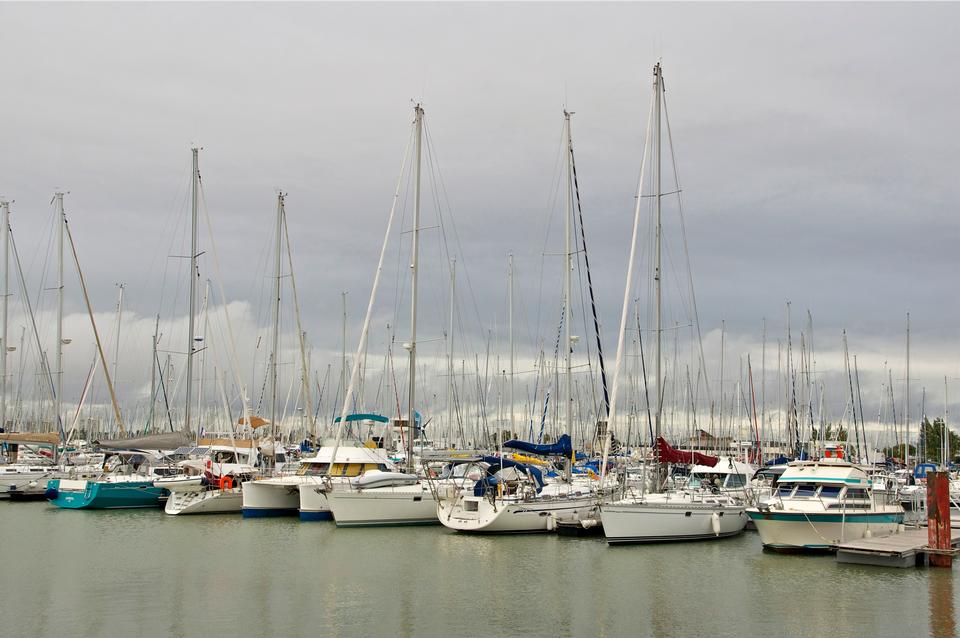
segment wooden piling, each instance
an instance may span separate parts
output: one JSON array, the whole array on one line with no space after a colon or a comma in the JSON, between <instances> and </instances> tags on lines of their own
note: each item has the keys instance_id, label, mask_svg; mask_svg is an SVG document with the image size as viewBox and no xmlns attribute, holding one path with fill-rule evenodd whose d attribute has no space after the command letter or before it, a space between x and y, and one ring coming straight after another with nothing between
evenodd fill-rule
<instances>
[{"instance_id":1,"label":"wooden piling","mask_svg":"<svg viewBox=\"0 0 960 638\"><path fill-rule=\"evenodd\" d=\"M930 548L938 550L951 550L951 527L948 474L944 472L928 472L926 476L927 482L928 543ZM942 554L931 553L928 558L930 566L952 567L952 553L946 552Z\"/></svg>"}]
</instances>

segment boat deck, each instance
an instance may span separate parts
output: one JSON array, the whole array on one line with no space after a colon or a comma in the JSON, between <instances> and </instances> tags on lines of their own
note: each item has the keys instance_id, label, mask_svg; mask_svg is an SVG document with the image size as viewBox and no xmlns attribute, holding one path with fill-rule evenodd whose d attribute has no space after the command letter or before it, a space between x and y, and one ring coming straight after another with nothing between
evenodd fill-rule
<instances>
[{"instance_id":1,"label":"boat deck","mask_svg":"<svg viewBox=\"0 0 960 638\"><path fill-rule=\"evenodd\" d=\"M880 537L868 538L842 543L837 547L836 560L840 563L872 565L904 568L918 566L926 566L928 556L934 554L945 554L953 556L960 554L960 529L951 529L951 550L940 550L929 547L927 527L908 529L901 533Z\"/></svg>"}]
</instances>

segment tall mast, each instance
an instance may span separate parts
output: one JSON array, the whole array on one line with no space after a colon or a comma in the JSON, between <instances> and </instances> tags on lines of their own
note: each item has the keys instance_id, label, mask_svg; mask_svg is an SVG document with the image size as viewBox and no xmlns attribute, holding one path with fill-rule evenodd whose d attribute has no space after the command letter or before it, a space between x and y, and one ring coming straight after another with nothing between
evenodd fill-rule
<instances>
[{"instance_id":1,"label":"tall mast","mask_svg":"<svg viewBox=\"0 0 960 638\"><path fill-rule=\"evenodd\" d=\"M7 399L7 368L8 334L9 269L9 201L0 201L0 211L2 211L2 227L3 261L2 324L0 328L0 428L6 428Z\"/></svg>"},{"instance_id":2,"label":"tall mast","mask_svg":"<svg viewBox=\"0 0 960 638\"><path fill-rule=\"evenodd\" d=\"M655 263L654 277L655 281L656 343L656 362L655 366L656 382L655 386L656 392L655 435L655 450L660 450L657 441L661 435L662 389L662 301L661 297L662 289L661 263L662 241L662 162L661 117L663 90L663 83L661 66L659 62L654 66L655 105L656 200ZM658 482L661 471L659 452L655 452L658 470ZM721 389L721 406L722 404L722 387Z\"/></svg>"},{"instance_id":3,"label":"tall mast","mask_svg":"<svg viewBox=\"0 0 960 638\"><path fill-rule=\"evenodd\" d=\"M564 332L565 397L565 407L566 433L572 436L573 394L572 390L571 329L572 314L571 307L572 233L571 224L573 215L572 170L572 146L570 124L570 117L571 113L564 110L564 135L565 139L567 182L565 192L565 248L564 271Z\"/></svg>"},{"instance_id":4,"label":"tall mast","mask_svg":"<svg viewBox=\"0 0 960 638\"><path fill-rule=\"evenodd\" d=\"M281 291L281 277L282 235L284 208L284 194L280 191L277 202L277 216L275 258L274 317L272 335L271 398L271 446L273 446L273 464L275 467L276 455L276 442L277 428L279 343Z\"/></svg>"},{"instance_id":5,"label":"tall mast","mask_svg":"<svg viewBox=\"0 0 960 638\"><path fill-rule=\"evenodd\" d=\"M509 378L509 391L508 398L509 402L510 424L510 430L513 436L515 431L514 385L515 357L513 323L513 256L511 252L508 258L508 322L510 355L509 366L510 373Z\"/></svg>"},{"instance_id":6,"label":"tall mast","mask_svg":"<svg viewBox=\"0 0 960 638\"><path fill-rule=\"evenodd\" d=\"M115 385L118 381L118 377L117 373L120 347L120 338L122 322L123 302L123 297L125 285L126 284L120 283L118 284L119 292L116 323L115 340L115 346L113 366L113 381Z\"/></svg>"},{"instance_id":7,"label":"tall mast","mask_svg":"<svg viewBox=\"0 0 960 638\"><path fill-rule=\"evenodd\" d=\"M57 425L62 433L62 409L63 365L63 325L64 303L64 269L63 262L64 250L65 216L63 202L64 192L55 193L57 216L57 239L58 261L56 348L56 387L54 403Z\"/></svg>"},{"instance_id":8,"label":"tall mast","mask_svg":"<svg viewBox=\"0 0 960 638\"><path fill-rule=\"evenodd\" d=\"M198 246L198 209L200 180L198 162L198 147L193 147L192 153L191 233L191 241L189 283L188 342L186 368L186 383L184 421L182 432L189 432L191 424L193 368L194 338L196 303L196 289Z\"/></svg>"},{"instance_id":9,"label":"tall mast","mask_svg":"<svg viewBox=\"0 0 960 638\"><path fill-rule=\"evenodd\" d=\"M416 159L414 193L414 212L411 267L412 271L411 298L411 332L409 349L408 423L407 454L407 470L412 471L414 467L413 462L415 429L416 371L416 338L418 295L418 278L419 244L421 209L421 170L423 119L424 111L418 102L415 106L415 153Z\"/></svg>"},{"instance_id":10,"label":"tall mast","mask_svg":"<svg viewBox=\"0 0 960 638\"><path fill-rule=\"evenodd\" d=\"M345 396L347 391L346 383L346 329L347 317L346 300L347 292L343 291L341 294L342 300L342 323L341 327L342 333L341 373L340 386L340 390Z\"/></svg>"},{"instance_id":11,"label":"tall mast","mask_svg":"<svg viewBox=\"0 0 960 638\"><path fill-rule=\"evenodd\" d=\"M157 343L159 331L159 313L155 320L155 328L152 340L152 349L150 371L151 384L150 389L151 403L148 416L147 425L147 433L152 433L155 420L155 409L157 396L156 373L159 363L157 355Z\"/></svg>"},{"instance_id":12,"label":"tall mast","mask_svg":"<svg viewBox=\"0 0 960 638\"><path fill-rule=\"evenodd\" d=\"M908 469L910 468L910 459L911 457L909 448L910 444L910 313L908 312L906 316L906 378L905 401L905 464Z\"/></svg>"},{"instance_id":13,"label":"tall mast","mask_svg":"<svg viewBox=\"0 0 960 638\"><path fill-rule=\"evenodd\" d=\"M451 258L450 267L450 304L449 315L448 346L449 350L448 357L448 383L447 385L448 397L447 403L448 421L447 427L448 431L447 436L451 437L454 430L454 411L453 407L454 387L453 368L454 350L455 305L456 283L456 260Z\"/></svg>"}]
</instances>

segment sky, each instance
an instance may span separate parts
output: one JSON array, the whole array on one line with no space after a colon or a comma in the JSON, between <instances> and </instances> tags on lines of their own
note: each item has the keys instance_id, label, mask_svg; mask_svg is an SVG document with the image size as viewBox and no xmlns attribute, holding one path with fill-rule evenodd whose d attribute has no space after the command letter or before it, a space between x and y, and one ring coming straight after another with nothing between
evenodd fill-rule
<instances>
[{"instance_id":1,"label":"sky","mask_svg":"<svg viewBox=\"0 0 960 638\"><path fill-rule=\"evenodd\" d=\"M51 334L54 308L51 194L64 189L67 213L103 337L113 336L119 282L125 283L117 385L129 401L146 392L154 318L160 312L174 353L174 333L185 335L185 277L191 146L199 146L204 199L215 247L203 227L201 277L218 280L232 309L238 357L252 388L270 330L271 256L278 188L284 191L303 326L313 347L312 367L322 376L341 350L341 292L347 291L347 350L355 350L416 101L426 110L431 179L425 179L420 340L441 339L447 320L447 257L456 257L461 359L486 358L485 338L505 357L507 255L514 254L517 345L524 367L556 338L561 279L562 197L556 186L563 108L572 111L572 132L592 273L607 357L613 357L655 62L662 61L707 371L717 385L722 324L726 383L736 382L741 357L760 359L766 321L768 371L776 369L777 340L785 341L788 300L796 341L812 315L817 362L833 420L845 411L841 348L843 329L858 357L867 415L878 413L888 370L903 395L906 313L911 312L912 401L926 393L927 412L942 413L943 389L960 379L957 225L960 85L954 80L960 45L952 30L960 15L957 4L591 3L398 3L205 3L57 4L0 3L3 28L0 195L13 201L11 222L45 339ZM409 290L402 255L395 247L389 253L369 351L382 359L387 321L405 338ZM67 310L65 398L78 396L93 350L81 295L68 272ZM296 363L292 314L285 309L285 365ZM20 338L24 304L11 301L11 345ZM411 227L408 177L401 189L401 229ZM672 305L667 323L691 321ZM960 410L960 386L948 402Z\"/></svg>"}]
</instances>

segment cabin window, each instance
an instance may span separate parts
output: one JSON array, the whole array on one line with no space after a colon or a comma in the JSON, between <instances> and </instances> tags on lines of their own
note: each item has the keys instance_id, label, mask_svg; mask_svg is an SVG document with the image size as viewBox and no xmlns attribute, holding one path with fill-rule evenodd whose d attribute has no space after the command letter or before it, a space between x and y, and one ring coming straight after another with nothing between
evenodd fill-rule
<instances>
[{"instance_id":1,"label":"cabin window","mask_svg":"<svg viewBox=\"0 0 960 638\"><path fill-rule=\"evenodd\" d=\"M820 498L839 498L841 492L844 487L837 485L823 485L820 490Z\"/></svg>"},{"instance_id":2,"label":"cabin window","mask_svg":"<svg viewBox=\"0 0 960 638\"><path fill-rule=\"evenodd\" d=\"M297 474L301 476L317 476L324 475L327 471L329 464L325 463L302 463L298 470Z\"/></svg>"},{"instance_id":3,"label":"cabin window","mask_svg":"<svg viewBox=\"0 0 960 638\"><path fill-rule=\"evenodd\" d=\"M789 497L793 490L794 486L791 484L783 484L778 486L777 491L778 496L782 498Z\"/></svg>"},{"instance_id":4,"label":"cabin window","mask_svg":"<svg viewBox=\"0 0 960 638\"><path fill-rule=\"evenodd\" d=\"M465 500L464 503L464 510L468 512L478 512L478 505L479 505L478 501L472 500Z\"/></svg>"},{"instance_id":5,"label":"cabin window","mask_svg":"<svg viewBox=\"0 0 960 638\"><path fill-rule=\"evenodd\" d=\"M745 486L746 482L746 476L738 474L732 474L727 477L726 488L739 488Z\"/></svg>"},{"instance_id":6,"label":"cabin window","mask_svg":"<svg viewBox=\"0 0 960 638\"><path fill-rule=\"evenodd\" d=\"M811 497L815 496L818 486L812 483L802 483L797 485L795 496L798 497Z\"/></svg>"},{"instance_id":7,"label":"cabin window","mask_svg":"<svg viewBox=\"0 0 960 638\"><path fill-rule=\"evenodd\" d=\"M868 495L866 489L852 488L847 489L846 500L868 500Z\"/></svg>"}]
</instances>

